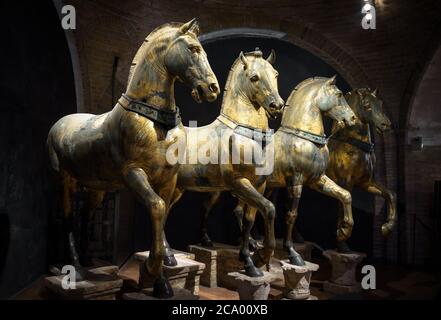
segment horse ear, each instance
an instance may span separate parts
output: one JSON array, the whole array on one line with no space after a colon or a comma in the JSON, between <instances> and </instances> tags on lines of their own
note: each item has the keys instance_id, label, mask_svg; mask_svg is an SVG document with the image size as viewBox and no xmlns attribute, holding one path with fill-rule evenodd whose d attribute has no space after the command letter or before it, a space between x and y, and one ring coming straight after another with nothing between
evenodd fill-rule
<instances>
[{"instance_id":1,"label":"horse ear","mask_svg":"<svg viewBox=\"0 0 441 320\"><path fill-rule=\"evenodd\" d=\"M336 83L336 76L338 75L334 75L334 76L327 80L326 83L328 85L335 85Z\"/></svg>"},{"instance_id":2,"label":"horse ear","mask_svg":"<svg viewBox=\"0 0 441 320\"><path fill-rule=\"evenodd\" d=\"M243 53L242 51L241 51L239 56L244 66L244 70L248 68L248 63L247 59Z\"/></svg>"},{"instance_id":3,"label":"horse ear","mask_svg":"<svg viewBox=\"0 0 441 320\"><path fill-rule=\"evenodd\" d=\"M371 93L375 96L379 95L378 94L378 89L377 88Z\"/></svg>"},{"instance_id":4,"label":"horse ear","mask_svg":"<svg viewBox=\"0 0 441 320\"><path fill-rule=\"evenodd\" d=\"M270 54L266 60L268 60L266 61L272 65L275 63L276 56L275 51L276 50L272 49Z\"/></svg>"},{"instance_id":5,"label":"horse ear","mask_svg":"<svg viewBox=\"0 0 441 320\"><path fill-rule=\"evenodd\" d=\"M197 22L196 18L194 18L188 22L184 24L180 27L180 32L183 34L187 33Z\"/></svg>"}]
</instances>

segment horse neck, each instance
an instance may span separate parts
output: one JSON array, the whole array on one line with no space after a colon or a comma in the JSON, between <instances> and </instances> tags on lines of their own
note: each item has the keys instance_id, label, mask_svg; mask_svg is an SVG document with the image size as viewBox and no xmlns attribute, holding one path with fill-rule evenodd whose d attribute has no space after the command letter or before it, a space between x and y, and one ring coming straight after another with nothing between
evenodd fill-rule
<instances>
[{"instance_id":1,"label":"horse neck","mask_svg":"<svg viewBox=\"0 0 441 320\"><path fill-rule=\"evenodd\" d=\"M174 84L175 78L169 74L161 61L164 60L157 57L155 61L150 61L146 58L144 58L135 65L127 87L126 94L133 99L140 100L148 104L164 110L175 111L176 107L174 93ZM152 54L154 48L145 48L142 54L143 57L156 56Z\"/></svg>"},{"instance_id":2,"label":"horse neck","mask_svg":"<svg viewBox=\"0 0 441 320\"><path fill-rule=\"evenodd\" d=\"M350 127L345 127L339 130L338 135L355 139L365 142L371 143L370 125L366 122L362 121L361 123ZM360 97L356 94L351 94L347 99L348 104L358 119L362 119L359 109L360 107ZM334 120L333 129L336 124Z\"/></svg>"},{"instance_id":3,"label":"horse neck","mask_svg":"<svg viewBox=\"0 0 441 320\"><path fill-rule=\"evenodd\" d=\"M306 131L318 135L324 135L324 130L322 114L319 108L314 103L315 92L305 93L297 91L292 97L288 98L288 105L285 109L284 113L282 117L281 126L298 129L304 131Z\"/></svg>"},{"instance_id":4,"label":"horse neck","mask_svg":"<svg viewBox=\"0 0 441 320\"><path fill-rule=\"evenodd\" d=\"M221 113L240 124L254 128L265 129L269 129L268 123L268 119L265 111L263 107L256 109L244 92L239 89L232 89L232 92L226 88L221 110Z\"/></svg>"}]
</instances>

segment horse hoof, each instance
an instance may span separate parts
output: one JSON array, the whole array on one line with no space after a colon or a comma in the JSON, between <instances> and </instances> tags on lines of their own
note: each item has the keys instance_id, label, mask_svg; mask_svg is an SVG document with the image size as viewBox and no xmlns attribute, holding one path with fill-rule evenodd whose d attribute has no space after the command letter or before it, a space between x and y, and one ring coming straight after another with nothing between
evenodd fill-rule
<instances>
[{"instance_id":1,"label":"horse hoof","mask_svg":"<svg viewBox=\"0 0 441 320\"><path fill-rule=\"evenodd\" d=\"M383 224L381 228L382 233L383 237L387 237L391 234L392 230L392 229L389 222L388 222L384 224Z\"/></svg>"},{"instance_id":2,"label":"horse hoof","mask_svg":"<svg viewBox=\"0 0 441 320\"><path fill-rule=\"evenodd\" d=\"M252 257L253 264L258 267L261 267L267 264L264 259L261 255L261 254L265 254L262 251L262 249L258 249L260 250L255 251Z\"/></svg>"},{"instance_id":3,"label":"horse hoof","mask_svg":"<svg viewBox=\"0 0 441 320\"><path fill-rule=\"evenodd\" d=\"M304 266L306 265L303 259L300 254L297 253L297 254L290 257L289 256L289 260L290 264L298 266Z\"/></svg>"},{"instance_id":4,"label":"horse hoof","mask_svg":"<svg viewBox=\"0 0 441 320\"><path fill-rule=\"evenodd\" d=\"M178 264L176 259L173 254L172 255L166 256L164 257L163 261L164 265L169 266L177 266L177 264Z\"/></svg>"},{"instance_id":5,"label":"horse hoof","mask_svg":"<svg viewBox=\"0 0 441 320\"><path fill-rule=\"evenodd\" d=\"M345 241L340 241L338 242L337 243L337 250L338 252L343 254L347 254L352 252L348 245Z\"/></svg>"},{"instance_id":6,"label":"horse hoof","mask_svg":"<svg viewBox=\"0 0 441 320\"><path fill-rule=\"evenodd\" d=\"M211 240L208 236L204 236L201 240L201 245L204 247L208 247L210 248L214 246L212 241Z\"/></svg>"},{"instance_id":7,"label":"horse hoof","mask_svg":"<svg viewBox=\"0 0 441 320\"><path fill-rule=\"evenodd\" d=\"M154 281L153 287L153 291L152 296L161 299L167 299L173 297L174 293L172 288L168 280L163 277L160 277Z\"/></svg>"},{"instance_id":8,"label":"horse hoof","mask_svg":"<svg viewBox=\"0 0 441 320\"><path fill-rule=\"evenodd\" d=\"M247 276L252 277L260 277L264 275L262 271L261 270L257 268L253 265L245 268L246 269L245 272Z\"/></svg>"}]
</instances>

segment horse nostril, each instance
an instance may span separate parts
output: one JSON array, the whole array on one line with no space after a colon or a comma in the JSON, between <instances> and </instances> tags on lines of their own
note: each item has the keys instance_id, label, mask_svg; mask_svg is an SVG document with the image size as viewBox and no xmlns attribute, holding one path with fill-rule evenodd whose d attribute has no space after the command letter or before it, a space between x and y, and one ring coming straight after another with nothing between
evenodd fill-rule
<instances>
[{"instance_id":1,"label":"horse nostril","mask_svg":"<svg viewBox=\"0 0 441 320\"><path fill-rule=\"evenodd\" d=\"M356 122L356 117L354 116L352 116L351 119L353 122Z\"/></svg>"},{"instance_id":2,"label":"horse nostril","mask_svg":"<svg viewBox=\"0 0 441 320\"><path fill-rule=\"evenodd\" d=\"M211 83L209 86L209 90L213 93L218 93L219 89L216 83Z\"/></svg>"}]
</instances>

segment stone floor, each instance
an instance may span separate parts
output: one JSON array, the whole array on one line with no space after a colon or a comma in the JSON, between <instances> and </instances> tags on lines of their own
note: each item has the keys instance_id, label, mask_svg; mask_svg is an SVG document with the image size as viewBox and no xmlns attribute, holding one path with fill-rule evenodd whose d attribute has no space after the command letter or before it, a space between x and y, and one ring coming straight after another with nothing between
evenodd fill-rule
<instances>
[{"instance_id":1,"label":"stone floor","mask_svg":"<svg viewBox=\"0 0 441 320\"><path fill-rule=\"evenodd\" d=\"M323 282L329 278L331 270L329 265L325 259L313 262L321 264L318 272L314 273L311 285L311 293L320 300L336 299L365 300L377 300L386 299L391 300L414 299L420 300L441 298L441 272L434 273L393 265L381 265L375 264L377 277L377 289L366 291L356 294L351 294L336 296L323 291ZM13 299L24 300L36 299L39 300L52 298L44 288L43 283L43 276L18 294ZM200 286L200 300L238 300L238 294L234 291L223 288L209 288ZM124 267L123 271L129 279L137 268L130 264ZM270 293L269 299L281 299L283 295L280 290L273 288Z\"/></svg>"}]
</instances>

